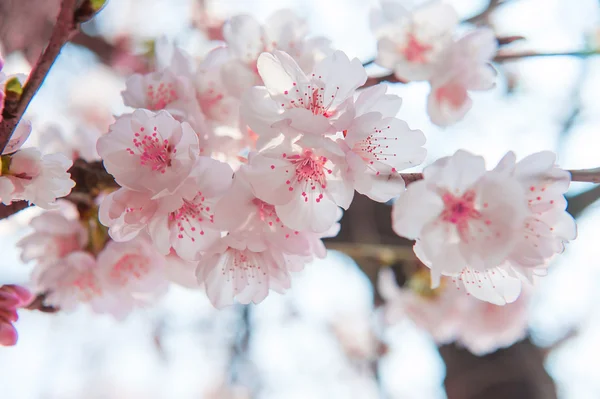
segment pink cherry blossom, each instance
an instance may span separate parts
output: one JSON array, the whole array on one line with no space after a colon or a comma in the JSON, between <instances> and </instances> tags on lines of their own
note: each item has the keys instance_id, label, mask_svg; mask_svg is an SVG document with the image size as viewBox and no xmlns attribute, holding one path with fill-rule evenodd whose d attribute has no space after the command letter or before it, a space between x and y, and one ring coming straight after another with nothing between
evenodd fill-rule
<instances>
[{"instance_id":1,"label":"pink cherry blossom","mask_svg":"<svg viewBox=\"0 0 600 399\"><path fill-rule=\"evenodd\" d=\"M414 251L424 264L432 269L432 287L438 286L441 274L459 276L466 286L472 289L471 294L495 303L501 304L516 299L521 285L511 284L497 268L502 265L514 248L518 240L516 232L522 227L527 213L527 203L524 190L515 179L497 172L486 172L484 159L461 150L451 157L443 158L424 170L424 179L410 185L405 193L395 202L392 213L393 231L402 236L417 240Z\"/></svg>"},{"instance_id":2,"label":"pink cherry blossom","mask_svg":"<svg viewBox=\"0 0 600 399\"><path fill-rule=\"evenodd\" d=\"M164 193L172 193L189 174L199 154L198 138L188 123L179 122L164 110L156 113L140 109L129 115L121 116L111 127L109 132L98 140L97 147L98 153L102 157L106 170L114 176L116 181L123 187L138 191L143 191L147 190L155 194Z\"/></svg>"},{"instance_id":3,"label":"pink cherry blossom","mask_svg":"<svg viewBox=\"0 0 600 399\"><path fill-rule=\"evenodd\" d=\"M256 304L265 299L271 289L281 294L291 286L289 271L300 271L304 263L302 258L288 256L280 249L274 246L269 246L265 241L251 235L239 234L230 234L216 242L212 248L208 249L200 261L197 272L197 277L205 286L208 297L215 307L220 308L233 304L234 298L240 303L245 304L252 302Z\"/></svg>"},{"instance_id":4,"label":"pink cherry blossom","mask_svg":"<svg viewBox=\"0 0 600 399\"><path fill-rule=\"evenodd\" d=\"M232 18L224 25L223 35L232 59L226 67L231 76L239 75L253 75L257 85L260 81L256 68L256 61L261 53L277 50L284 51L288 53L297 60L303 70L310 71L314 66L315 62L331 52L329 40L321 37L307 38L308 28L307 22L300 18L292 10L282 9L269 16L264 25L249 15L239 15Z\"/></svg>"},{"instance_id":5,"label":"pink cherry blossom","mask_svg":"<svg viewBox=\"0 0 600 399\"><path fill-rule=\"evenodd\" d=\"M101 204L99 215L101 223L109 227L109 234L117 241L129 241L143 231L149 234L156 248L161 254L168 255L173 247L179 256L189 261L198 260L202 251L220 237L220 231L216 226L214 216L214 206L231 185L233 172L229 165L207 157L198 157L190 175L182 182L174 193L158 197L146 192L137 192L123 188L107 196Z\"/></svg>"},{"instance_id":6,"label":"pink cherry blossom","mask_svg":"<svg viewBox=\"0 0 600 399\"><path fill-rule=\"evenodd\" d=\"M74 161L80 158L88 162L100 161L100 158L96 150L96 143L101 134L95 127L82 125L78 125L76 129L70 134L66 134L66 132L57 126L49 126L40 133L40 143L39 147L42 152L48 153L59 152L68 156Z\"/></svg>"},{"instance_id":7,"label":"pink cherry blossom","mask_svg":"<svg viewBox=\"0 0 600 399\"><path fill-rule=\"evenodd\" d=\"M455 339L457 330L460 324L461 307L457 306L458 298L464 298L463 294L458 293L454 287L446 287L447 283L435 289L430 289L430 278L421 270L417 271L410 279L405 287L398 287L393 270L386 268L379 270L377 283L378 291L386 302L382 310L382 322L386 325L393 325L406 318L410 319L418 327L428 332L437 344L446 344L451 342Z\"/></svg>"},{"instance_id":8,"label":"pink cherry blossom","mask_svg":"<svg viewBox=\"0 0 600 399\"><path fill-rule=\"evenodd\" d=\"M430 79L434 74L444 51L452 42L452 36L459 22L458 16L453 7L440 1L428 2L409 11L397 2L389 1L382 1L380 10L374 11L372 15L372 27L378 39L378 53L376 61L379 65L392 70L398 79L412 81Z\"/></svg>"},{"instance_id":9,"label":"pink cherry blossom","mask_svg":"<svg viewBox=\"0 0 600 399\"><path fill-rule=\"evenodd\" d=\"M102 308L102 303L107 297L97 274L96 260L91 253L80 251L75 251L52 263L37 266L32 275L33 281L38 291L47 293L44 303L49 306L57 307L66 311L72 311L81 303L88 303L95 307Z\"/></svg>"},{"instance_id":10,"label":"pink cherry blossom","mask_svg":"<svg viewBox=\"0 0 600 399\"><path fill-rule=\"evenodd\" d=\"M570 184L570 174L555 165L556 155L548 151L533 154L516 163L515 153L509 152L498 165L496 169L513 177L521 184L525 191L529 210L528 215L519 233L520 240L508 259L509 265L529 279L535 274L539 274L548 260L553 256L564 251L565 243L576 238L576 223L570 214L566 212L567 201L564 196Z\"/></svg>"},{"instance_id":11,"label":"pink cherry blossom","mask_svg":"<svg viewBox=\"0 0 600 399\"><path fill-rule=\"evenodd\" d=\"M248 91L243 99L241 111L243 119L253 131L257 133L264 144L278 135L282 128L298 133L308 134L319 137L327 133L335 133L345 129L354 117L353 96L357 88L365 83L367 75L361 62L357 59L350 60L343 52L337 51L317 64L311 74L305 74L293 58L286 53L274 50L272 54L264 53L259 57L257 67L266 87L255 87Z\"/></svg>"},{"instance_id":12,"label":"pink cherry blossom","mask_svg":"<svg viewBox=\"0 0 600 399\"><path fill-rule=\"evenodd\" d=\"M66 171L73 165L71 161L61 154L42 155L36 148L26 148L9 155L1 155L2 169L0 173L0 200L7 205L16 200L25 200L45 209L56 208L56 199L68 195L75 184L70 178L70 174Z\"/></svg>"},{"instance_id":13,"label":"pink cherry blossom","mask_svg":"<svg viewBox=\"0 0 600 399\"><path fill-rule=\"evenodd\" d=\"M444 277L440 286L434 289L429 289L429 279L420 269L410 277L402 288L397 285L394 274L391 269L382 269L379 274L378 283L378 290L385 300L383 311L383 321L388 326L407 318L431 335L435 342L440 345L455 342L477 355L483 355L511 345L525 337L527 333L527 306L532 292L524 286L522 295L512 303L500 307L463 294L451 283L449 278Z\"/></svg>"},{"instance_id":14,"label":"pink cherry blossom","mask_svg":"<svg viewBox=\"0 0 600 399\"><path fill-rule=\"evenodd\" d=\"M462 119L471 107L472 103L468 91L488 90L494 87L495 83L496 72L490 63L497 50L497 41L492 30L482 28L467 34L447 48L439 61L437 69L430 79L431 89L428 99L427 110L432 122L440 126L448 126Z\"/></svg>"},{"instance_id":15,"label":"pink cherry blossom","mask_svg":"<svg viewBox=\"0 0 600 399\"><path fill-rule=\"evenodd\" d=\"M174 250L171 250L170 254L165 257L165 271L167 279L174 283L187 288L198 288L200 285L196 277L196 270L198 266L198 261L187 261L179 257Z\"/></svg>"},{"instance_id":16,"label":"pink cherry blossom","mask_svg":"<svg viewBox=\"0 0 600 399\"><path fill-rule=\"evenodd\" d=\"M16 344L18 336L16 329L12 324L18 320L17 308L26 306L32 299L32 295L27 289L17 285L4 285L0 287L0 345L5 346L12 346Z\"/></svg>"},{"instance_id":17,"label":"pink cherry blossom","mask_svg":"<svg viewBox=\"0 0 600 399\"><path fill-rule=\"evenodd\" d=\"M341 166L344 158L320 149L309 148L284 143L255 154L251 156L247 176L257 197L266 202L274 205L277 215L287 227L299 231L326 232L336 221L338 205L346 210L352 201L354 189L351 182L346 179Z\"/></svg>"},{"instance_id":18,"label":"pink cherry blossom","mask_svg":"<svg viewBox=\"0 0 600 399\"><path fill-rule=\"evenodd\" d=\"M134 301L142 295L155 296L164 293L167 287L167 282L165 274L165 258L155 250L149 239L141 235L127 242L121 242L109 241L105 247L97 256L98 276L106 290L119 292L121 297L131 297Z\"/></svg>"},{"instance_id":19,"label":"pink cherry blossom","mask_svg":"<svg viewBox=\"0 0 600 399\"><path fill-rule=\"evenodd\" d=\"M516 301L505 306L497 306L467 297L460 297L463 302L461 309L461 321L456 336L457 345L463 346L475 355L482 356L503 348L508 347L525 338L528 332L528 306L531 296L531 290L523 286L524 290Z\"/></svg>"},{"instance_id":20,"label":"pink cherry blossom","mask_svg":"<svg viewBox=\"0 0 600 399\"><path fill-rule=\"evenodd\" d=\"M20 240L17 245L21 250L21 261L28 262L34 260L39 264L45 264L54 262L64 257L72 252L82 250L87 245L88 239L88 234L86 230L77 218L69 218L59 211L48 211L32 219L30 225L34 230L34 232Z\"/></svg>"},{"instance_id":21,"label":"pink cherry blossom","mask_svg":"<svg viewBox=\"0 0 600 399\"><path fill-rule=\"evenodd\" d=\"M417 165L423 161L426 155L426 150L422 147L425 143L425 136L420 130L411 130L405 122L392 117L382 117L381 113L375 112L370 112L356 118L344 133L344 139L339 139L338 142L344 151L350 177L354 182L355 189L360 193L368 196L375 201L385 202L397 196L404 190L405 184L398 172Z\"/></svg>"},{"instance_id":22,"label":"pink cherry blossom","mask_svg":"<svg viewBox=\"0 0 600 399\"><path fill-rule=\"evenodd\" d=\"M236 173L231 187L215 207L215 217L218 221L219 227L230 232L243 231L252 233L263 238L275 246L291 254L311 255L309 233L293 230L285 226L277 214L275 206L261 200L255 196L246 175L246 170L242 169Z\"/></svg>"},{"instance_id":23,"label":"pink cherry blossom","mask_svg":"<svg viewBox=\"0 0 600 399\"><path fill-rule=\"evenodd\" d=\"M227 75L227 69L224 69L226 65L231 59L231 55L227 48L223 47L218 47L209 53L203 61L199 68L196 79L197 98L200 108L206 117L207 121L217 124L231 126L237 126L239 123L239 112L240 102L239 97L244 90L256 83L252 74L248 82L240 82L245 76L238 76L234 79Z\"/></svg>"}]
</instances>

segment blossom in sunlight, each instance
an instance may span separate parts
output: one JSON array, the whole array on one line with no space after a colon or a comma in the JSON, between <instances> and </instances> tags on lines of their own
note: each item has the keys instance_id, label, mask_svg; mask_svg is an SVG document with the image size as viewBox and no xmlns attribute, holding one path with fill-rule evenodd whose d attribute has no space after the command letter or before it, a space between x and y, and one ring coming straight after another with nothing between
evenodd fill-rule
<instances>
[{"instance_id":1,"label":"blossom in sunlight","mask_svg":"<svg viewBox=\"0 0 600 399\"><path fill-rule=\"evenodd\" d=\"M251 155L247 175L257 197L262 200L275 206L275 211L285 226L293 230L302 231L308 230L317 233L325 232L333 226L338 217L337 206L347 209L351 203L354 193L353 183L346 178L340 166L343 162L343 157L320 149L303 147L296 144L290 145L284 143Z\"/></svg>"},{"instance_id":2,"label":"blossom in sunlight","mask_svg":"<svg viewBox=\"0 0 600 399\"><path fill-rule=\"evenodd\" d=\"M499 304L514 301L520 290L520 282L500 268L514 249L519 240L517 233L524 224L528 209L525 191L519 182L510 176L493 171L486 171L483 158L461 150L450 157L443 158L424 169L424 179L410 185L405 193L393 205L392 222L395 233L410 239L416 239L415 253L424 264L431 268L433 288L439 285L441 275L455 276L460 279L468 293L483 300Z\"/></svg>"},{"instance_id":3,"label":"blossom in sunlight","mask_svg":"<svg viewBox=\"0 0 600 399\"><path fill-rule=\"evenodd\" d=\"M553 256L564 251L565 243L576 238L577 230L575 220L566 210L567 202L564 196L570 185L570 173L555 166L556 157L554 153L546 151L533 154L525 158L517 163L514 152L509 152L500 162L496 170L511 176L521 184L526 194L529 212L518 234L520 239L507 261L511 268L529 279L534 275L544 275L547 261Z\"/></svg>"},{"instance_id":4,"label":"blossom in sunlight","mask_svg":"<svg viewBox=\"0 0 600 399\"><path fill-rule=\"evenodd\" d=\"M385 305L382 309L381 320L385 325L392 325L406 318L412 321L420 328L428 332L437 344L446 344L454 340L460 321L460 307L457 299L465 297L452 286L448 286L448 281L443 280L439 287L432 289L430 277L427 270L420 269L409 277L404 287L399 287L396 281L394 271L389 268L381 268L378 274L377 285L378 291L385 301Z\"/></svg>"},{"instance_id":5,"label":"blossom in sunlight","mask_svg":"<svg viewBox=\"0 0 600 399\"><path fill-rule=\"evenodd\" d=\"M42 155L36 148L26 148L9 155L3 155L0 159L1 164L0 175L0 200L7 205L16 200L25 200L45 209L50 209L56 207L56 199L68 195L75 184L67 171L73 163L62 154L56 154Z\"/></svg>"},{"instance_id":6,"label":"blossom in sunlight","mask_svg":"<svg viewBox=\"0 0 600 399\"><path fill-rule=\"evenodd\" d=\"M152 297L164 293L167 287L167 282L165 274L165 258L156 251L149 240L143 236L139 236L127 242L121 242L109 241L97 257L97 263L98 275L105 289L118 293L120 298L130 298L134 302L141 299L145 295Z\"/></svg>"},{"instance_id":7,"label":"blossom in sunlight","mask_svg":"<svg viewBox=\"0 0 600 399\"><path fill-rule=\"evenodd\" d=\"M244 89L260 83L260 78L257 72L256 63L261 53L277 50L284 51L288 53L297 60L303 70L308 71L312 70L314 63L331 52L330 41L324 37L307 38L308 24L289 9L283 9L275 12L262 24L250 15L238 15L231 18L226 22L223 28L223 34L230 60L222 68L222 73L232 79L235 86L235 80L248 83L244 85L236 85ZM238 91L238 95L243 94Z\"/></svg>"},{"instance_id":8,"label":"blossom in sunlight","mask_svg":"<svg viewBox=\"0 0 600 399\"><path fill-rule=\"evenodd\" d=\"M404 319L409 319L429 334L439 346L453 342L465 347L471 352L480 356L511 345L525 337L527 333L528 321L527 305L529 301L531 291L526 286L517 300L505 306L497 306L462 294L447 277L443 278L440 286L434 289L430 288L430 280L426 270L420 269L409 276L404 286L399 288L392 269L381 269L378 278L378 289L385 301L382 314L384 325L394 324Z\"/></svg>"},{"instance_id":9,"label":"blossom in sunlight","mask_svg":"<svg viewBox=\"0 0 600 399\"><path fill-rule=\"evenodd\" d=\"M233 304L235 298L240 304L258 303L264 300L271 290L281 293L290 288L291 284L289 271L301 271L305 262L304 258L287 256L279 247L269 245L265 241L251 234L229 234L222 238L206 251L199 263L197 271L197 275L199 282L204 284L209 299L215 307L220 308Z\"/></svg>"},{"instance_id":10,"label":"blossom in sunlight","mask_svg":"<svg viewBox=\"0 0 600 399\"><path fill-rule=\"evenodd\" d=\"M247 91L243 99L241 111L243 119L253 131L259 135L259 148L283 131L293 135L304 134L306 139L311 139L313 143L325 134L334 134L347 128L355 115L353 104L355 91L366 82L367 74L359 59L350 60L341 50L335 52L318 63L310 74L306 74L289 54L281 51L273 51L273 53L264 53L259 57L257 66L265 87L255 87Z\"/></svg>"},{"instance_id":11,"label":"blossom in sunlight","mask_svg":"<svg viewBox=\"0 0 600 399\"><path fill-rule=\"evenodd\" d=\"M356 118L344 132L344 139L338 139L338 143L344 151L349 174L354 183L355 190L360 193L368 196L375 201L384 202L399 195L404 190L405 184L398 172L417 165L424 160L427 151L422 147L425 143L425 135L419 130L411 130L405 122L393 117L385 117L379 112L368 112Z\"/></svg>"},{"instance_id":12,"label":"blossom in sunlight","mask_svg":"<svg viewBox=\"0 0 600 399\"><path fill-rule=\"evenodd\" d=\"M70 157L74 161L79 158L83 159L87 162L92 162L101 160L96 150L96 143L101 134L96 128L89 126L79 125L72 133L67 135L62 129L57 126L49 126L40 133L40 149L44 152L60 152Z\"/></svg>"},{"instance_id":13,"label":"blossom in sunlight","mask_svg":"<svg viewBox=\"0 0 600 399\"><path fill-rule=\"evenodd\" d=\"M44 301L45 305L56 307L68 311L74 310L79 303L89 303L95 308L102 309L105 293L97 274L96 260L92 254L84 251L75 251L52 263L43 265L37 265L33 272L32 279L37 290L48 293Z\"/></svg>"},{"instance_id":14,"label":"blossom in sunlight","mask_svg":"<svg viewBox=\"0 0 600 399\"><path fill-rule=\"evenodd\" d=\"M435 72L430 79L431 91L428 97L427 110L432 122L440 126L448 126L462 119L472 106L472 101L469 95L469 91L489 90L495 86L496 71L490 63L497 52L497 43L496 38L492 30L482 28L467 34L454 43L445 50Z\"/></svg>"},{"instance_id":15,"label":"blossom in sunlight","mask_svg":"<svg viewBox=\"0 0 600 399\"><path fill-rule=\"evenodd\" d=\"M167 255L173 247L178 255L187 260L197 260L200 256L200 252L221 236L216 226L214 216L214 205L231 185L233 172L229 165L207 157L199 157L193 167L192 171L173 193L158 198L147 192L137 192L123 188L107 196L101 204L99 215L101 223L108 227L110 236L117 241L129 241L141 232L146 231L161 254Z\"/></svg>"},{"instance_id":16,"label":"blossom in sunlight","mask_svg":"<svg viewBox=\"0 0 600 399\"><path fill-rule=\"evenodd\" d=\"M403 81L429 80L435 73L445 49L452 44L452 36L459 23L458 15L453 7L440 1L428 2L411 10L407 9L398 2L388 1L381 1L381 8L373 11L371 17L372 28L378 40L378 51L376 63L386 68L393 70L396 77Z\"/></svg>"},{"instance_id":17,"label":"blossom in sunlight","mask_svg":"<svg viewBox=\"0 0 600 399\"><path fill-rule=\"evenodd\" d=\"M30 225L35 231L19 241L17 245L21 250L21 261L28 262L34 260L38 263L44 264L56 261L75 251L82 250L88 244L88 232L77 218L68 218L60 211L48 211L32 219Z\"/></svg>"},{"instance_id":18,"label":"blossom in sunlight","mask_svg":"<svg viewBox=\"0 0 600 399\"><path fill-rule=\"evenodd\" d=\"M171 193L176 189L189 174L199 154L198 136L187 123L180 123L164 110L154 113L150 111L139 109L132 114L119 117L108 133L99 138L97 144L97 149L107 171L112 174L120 185L133 190L142 191L148 190L154 194L158 194L162 192Z\"/></svg>"},{"instance_id":19,"label":"blossom in sunlight","mask_svg":"<svg viewBox=\"0 0 600 399\"><path fill-rule=\"evenodd\" d=\"M240 102L239 98L244 90L254 84L254 76L252 75L249 81L243 81L245 76L237 77L228 76L222 69L230 60L230 54L226 47L219 47L209 53L200 65L195 79L196 87L196 94L199 105L207 120L212 123L236 127L239 123L239 112Z\"/></svg>"},{"instance_id":20,"label":"blossom in sunlight","mask_svg":"<svg viewBox=\"0 0 600 399\"><path fill-rule=\"evenodd\" d=\"M18 316L17 309L27 305L32 299L32 295L27 289L17 285L4 285L0 287L0 345L5 346L12 346L16 344L18 335L13 323L18 320Z\"/></svg>"}]
</instances>

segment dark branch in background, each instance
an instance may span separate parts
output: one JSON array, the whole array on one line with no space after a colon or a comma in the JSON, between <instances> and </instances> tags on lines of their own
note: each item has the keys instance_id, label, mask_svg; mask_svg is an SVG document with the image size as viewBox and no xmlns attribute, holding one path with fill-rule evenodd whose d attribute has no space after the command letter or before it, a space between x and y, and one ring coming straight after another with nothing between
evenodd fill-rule
<instances>
[{"instance_id":1,"label":"dark branch in background","mask_svg":"<svg viewBox=\"0 0 600 399\"><path fill-rule=\"evenodd\" d=\"M71 40L71 43L84 47L96 54L100 61L105 64L110 65L119 52L119 50L117 46L108 42L100 36L90 36L83 32L78 31Z\"/></svg>"},{"instance_id":2,"label":"dark branch in background","mask_svg":"<svg viewBox=\"0 0 600 399\"><path fill-rule=\"evenodd\" d=\"M479 13L463 21L464 22L479 25L487 24L489 18L494 11L500 6L506 4L511 0L490 0L487 7L485 8Z\"/></svg>"},{"instance_id":3,"label":"dark branch in background","mask_svg":"<svg viewBox=\"0 0 600 399\"><path fill-rule=\"evenodd\" d=\"M600 185L599 185L589 190L573 196L568 197L568 203L567 210L575 219L587 208L591 205L595 203L600 197Z\"/></svg>"},{"instance_id":4,"label":"dark branch in background","mask_svg":"<svg viewBox=\"0 0 600 399\"><path fill-rule=\"evenodd\" d=\"M30 74L26 83L23 88L23 92L18 101L13 102L6 104L2 114L4 119L0 122L0 153L4 150L15 128L21 119L32 99L42 84L65 43L70 40L77 31L80 23L89 20L95 13L94 8L91 4L91 0L84 1L80 7L76 8L77 0L63 0L61 6L54 28L47 47L37 61Z\"/></svg>"},{"instance_id":5,"label":"dark branch in background","mask_svg":"<svg viewBox=\"0 0 600 399\"><path fill-rule=\"evenodd\" d=\"M28 304L25 308L29 310L37 310L46 313L55 313L59 311L61 309L50 306L45 305L44 302L46 297L46 293L41 293L36 296L29 305Z\"/></svg>"},{"instance_id":6,"label":"dark branch in background","mask_svg":"<svg viewBox=\"0 0 600 399\"><path fill-rule=\"evenodd\" d=\"M28 207L30 205L25 201L19 201L13 203L9 205L0 204L0 220L8 217Z\"/></svg>"}]
</instances>

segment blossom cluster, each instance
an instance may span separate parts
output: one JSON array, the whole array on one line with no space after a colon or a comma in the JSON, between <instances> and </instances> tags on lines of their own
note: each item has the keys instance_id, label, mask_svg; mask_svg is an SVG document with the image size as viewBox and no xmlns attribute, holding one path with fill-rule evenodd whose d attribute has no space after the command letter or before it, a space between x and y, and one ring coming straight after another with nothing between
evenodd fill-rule
<instances>
[{"instance_id":1,"label":"blossom cluster","mask_svg":"<svg viewBox=\"0 0 600 399\"><path fill-rule=\"evenodd\" d=\"M570 175L555 165L555 155L543 151L519 161L509 152L495 168L487 171L483 158L461 150L424 168L423 179L407 186L401 172L425 161L425 135L396 117L403 102L383 84L365 87L368 75L362 63L333 48L327 39L308 37L307 23L288 10L281 10L262 23L247 15L230 18L222 27L223 45L211 50L200 63L164 39L155 43L153 70L128 77L121 99L131 112L119 116L97 140L95 152L62 143L74 158L100 159L119 189L104 190L77 211L64 208L43 214L32 221L34 232L19 243L24 261L37 261L32 280L49 305L69 310L82 302L120 318L162 294L170 281L193 288L202 286L215 307L262 302L271 290L282 293L291 287L292 276L315 258L327 255L322 238L336 236L343 211L349 208L356 192L382 203L394 200L391 219L396 234L416 241L414 251L421 262L431 269L432 287L438 287L443 275L453 279L457 288L478 299L499 305L515 301L521 292L522 282L544 274L549 260L577 235L573 219L565 212ZM409 12L396 4L384 1L382 13L372 16L379 43L378 63L392 69L400 80L428 80L432 87L428 107L432 122L445 126L462 118L472 104L467 91L491 88L496 74L489 63L497 47L491 31L478 29L457 39L453 36L459 21L451 7L435 1ZM55 206L55 198L67 195L74 184L67 176L71 162L63 156L42 156L34 149L19 150L32 128L22 121L1 159L0 197L4 203L23 198L44 208Z\"/></svg>"},{"instance_id":2,"label":"blossom cluster","mask_svg":"<svg viewBox=\"0 0 600 399\"><path fill-rule=\"evenodd\" d=\"M394 204L392 214L393 228L397 234L415 240L414 253L431 271L433 288L438 286L442 275L452 276L458 287L477 298L500 305L512 302L519 296L522 280L532 281L535 276L545 275L548 261L556 254L564 251L564 244L576 237L576 223L566 209L564 194L569 187L570 174L555 165L555 155L547 151L531 155L516 163L515 153L509 152L493 170L486 170L483 158L461 150L450 157L441 158L424 169L423 180L411 184L406 192Z\"/></svg>"},{"instance_id":3,"label":"blossom cluster","mask_svg":"<svg viewBox=\"0 0 600 399\"><path fill-rule=\"evenodd\" d=\"M376 63L383 67L391 69L399 81L427 81L432 85L427 104L427 110L432 122L440 126L448 126L462 119L473 105L468 92L492 89L495 84L496 71L490 64L496 53L498 45L493 31L488 28L477 28L457 38L455 33L460 22L457 14L453 7L440 1L427 2L411 9L406 8L398 2L382 0L380 8L373 11L371 17L371 26L378 40L378 52Z\"/></svg>"},{"instance_id":4,"label":"blossom cluster","mask_svg":"<svg viewBox=\"0 0 600 399\"><path fill-rule=\"evenodd\" d=\"M27 305L33 298L31 293L26 289L17 285L4 285L0 287L0 345L5 346L11 346L16 344L18 335L16 330L12 323L16 322L18 319L17 309Z\"/></svg>"}]
</instances>

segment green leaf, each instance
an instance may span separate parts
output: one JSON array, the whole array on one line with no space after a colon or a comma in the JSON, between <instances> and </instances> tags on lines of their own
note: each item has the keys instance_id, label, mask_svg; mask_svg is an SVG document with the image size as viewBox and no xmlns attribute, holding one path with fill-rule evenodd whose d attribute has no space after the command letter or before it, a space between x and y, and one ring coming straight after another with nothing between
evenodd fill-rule
<instances>
[{"instance_id":1,"label":"green leaf","mask_svg":"<svg viewBox=\"0 0 600 399\"><path fill-rule=\"evenodd\" d=\"M107 0L89 0L89 2L91 6L95 13L96 12L98 11L106 4Z\"/></svg>"}]
</instances>

